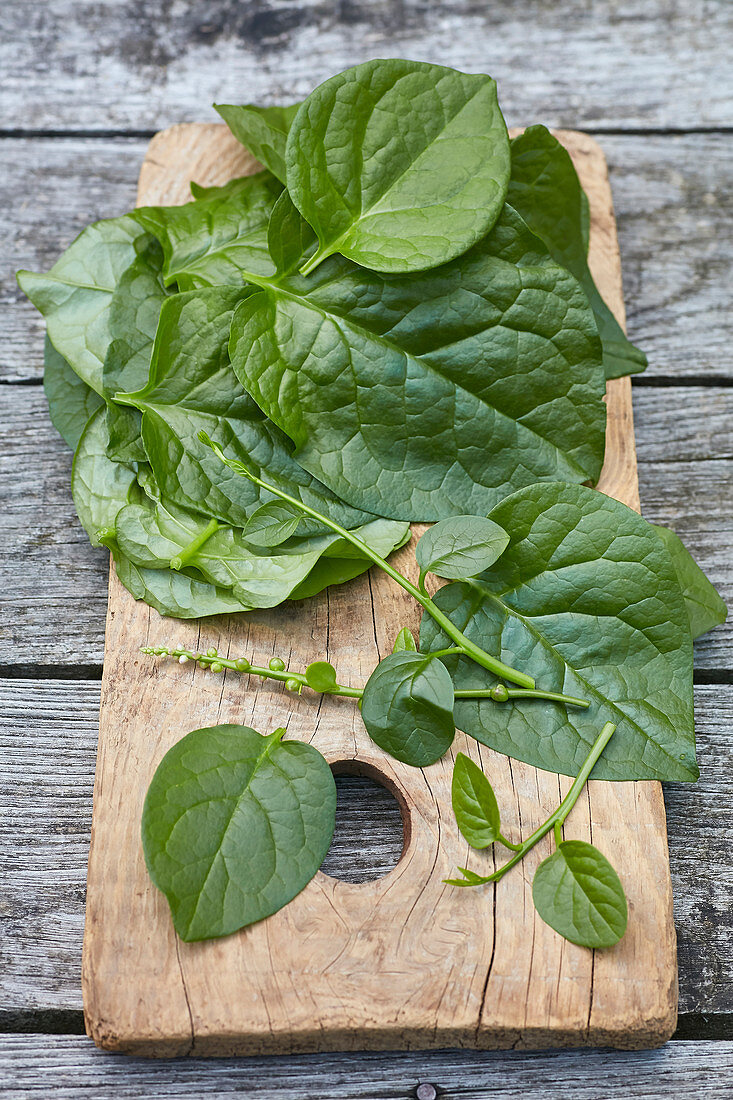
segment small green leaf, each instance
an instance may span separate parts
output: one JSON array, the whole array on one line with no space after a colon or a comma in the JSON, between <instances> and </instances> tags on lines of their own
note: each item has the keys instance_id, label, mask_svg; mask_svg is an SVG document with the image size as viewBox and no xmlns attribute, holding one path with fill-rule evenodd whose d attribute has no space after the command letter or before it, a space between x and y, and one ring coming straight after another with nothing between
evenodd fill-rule
<instances>
[{"instance_id":1,"label":"small green leaf","mask_svg":"<svg viewBox=\"0 0 733 1100\"><path fill-rule=\"evenodd\" d=\"M452 804L459 830L473 848L482 849L492 845L500 834L501 825L499 809L492 787L483 772L468 756L458 752L454 768L451 792Z\"/></svg>"},{"instance_id":2,"label":"small green leaf","mask_svg":"<svg viewBox=\"0 0 733 1100\"><path fill-rule=\"evenodd\" d=\"M509 543L509 535L500 527L489 519L476 516L465 515L443 519L434 524L419 540L416 546L415 555L421 571L421 580L429 571L443 578L457 580L475 577L491 566L501 555Z\"/></svg>"},{"instance_id":3,"label":"small green leaf","mask_svg":"<svg viewBox=\"0 0 733 1100\"><path fill-rule=\"evenodd\" d=\"M407 627L403 627L398 633L395 639L392 652L395 653L408 651L409 652L417 652L417 645L414 637L411 631Z\"/></svg>"},{"instance_id":4,"label":"small green leaf","mask_svg":"<svg viewBox=\"0 0 733 1100\"><path fill-rule=\"evenodd\" d=\"M290 105L262 107L255 105L215 104L214 108L223 119L236 139L246 148L282 182L285 183L285 163L284 158L288 132L299 107L300 103Z\"/></svg>"},{"instance_id":5,"label":"small green leaf","mask_svg":"<svg viewBox=\"0 0 733 1100\"><path fill-rule=\"evenodd\" d=\"M295 533L302 519L302 513L296 511L291 505L281 501L272 501L263 505L254 512L244 527L243 534L245 540L255 546L262 547L275 547L284 542Z\"/></svg>"},{"instance_id":6,"label":"small green leaf","mask_svg":"<svg viewBox=\"0 0 733 1100\"><path fill-rule=\"evenodd\" d=\"M302 261L305 252L312 250L316 242L315 234L294 205L287 191L283 191L273 207L268 227L268 246L271 257L277 268L278 277L292 273Z\"/></svg>"},{"instance_id":7,"label":"small green leaf","mask_svg":"<svg viewBox=\"0 0 733 1100\"><path fill-rule=\"evenodd\" d=\"M171 748L158 766L146 796L142 820L143 850L152 880L167 896L177 934L187 942L228 935L279 910L301 891L317 871L330 845L335 823L336 787L329 765L314 747L297 741L282 742L283 729L265 738L247 726L222 725L193 731Z\"/></svg>"},{"instance_id":8,"label":"small green leaf","mask_svg":"<svg viewBox=\"0 0 733 1100\"><path fill-rule=\"evenodd\" d=\"M430 765L442 757L452 743L455 733L453 714L454 697L452 680L444 665L438 660L407 651L390 654L378 665L365 685L362 701L362 716L369 735L380 747L402 762L418 767Z\"/></svg>"},{"instance_id":9,"label":"small green leaf","mask_svg":"<svg viewBox=\"0 0 733 1100\"><path fill-rule=\"evenodd\" d=\"M317 661L308 665L305 674L307 683L309 687L318 692L325 693L333 692L337 686L336 672L333 666L327 661Z\"/></svg>"},{"instance_id":10,"label":"small green leaf","mask_svg":"<svg viewBox=\"0 0 733 1100\"><path fill-rule=\"evenodd\" d=\"M606 858L592 845L583 841L563 841L553 854L542 862L536 871L533 883L533 900L540 917L563 937L574 943L591 948L611 947L619 941L626 930L628 913L625 895L617 874Z\"/></svg>"},{"instance_id":11,"label":"small green leaf","mask_svg":"<svg viewBox=\"0 0 733 1100\"><path fill-rule=\"evenodd\" d=\"M692 557L680 539L673 531L666 527L654 525L653 528L665 544L670 554L684 600L693 640L725 621L727 616L727 608L725 603L700 567Z\"/></svg>"}]
</instances>

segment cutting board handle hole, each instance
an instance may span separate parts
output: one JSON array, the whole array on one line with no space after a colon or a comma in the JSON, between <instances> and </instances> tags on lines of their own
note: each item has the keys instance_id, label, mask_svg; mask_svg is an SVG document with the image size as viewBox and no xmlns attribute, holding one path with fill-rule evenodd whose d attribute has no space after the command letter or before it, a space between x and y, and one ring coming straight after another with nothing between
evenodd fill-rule
<instances>
[{"instance_id":1,"label":"cutting board handle hole","mask_svg":"<svg viewBox=\"0 0 733 1100\"><path fill-rule=\"evenodd\" d=\"M400 789L374 766L359 760L345 760L332 763L337 789L336 827L331 845L320 871L330 877L352 883L373 881L386 875L398 864L409 842L410 822L405 802Z\"/></svg>"}]
</instances>

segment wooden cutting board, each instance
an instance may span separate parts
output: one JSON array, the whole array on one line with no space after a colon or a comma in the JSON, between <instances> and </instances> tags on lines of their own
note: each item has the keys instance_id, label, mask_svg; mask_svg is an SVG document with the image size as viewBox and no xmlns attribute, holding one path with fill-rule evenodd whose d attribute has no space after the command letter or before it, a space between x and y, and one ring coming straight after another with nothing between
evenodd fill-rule
<instances>
[{"instance_id":1,"label":"wooden cutting board","mask_svg":"<svg viewBox=\"0 0 733 1100\"><path fill-rule=\"evenodd\" d=\"M83 988L87 1031L102 1048L155 1056L278 1053L319 1050L602 1045L637 1048L662 1044L675 1028L677 996L676 953L664 807L660 784L591 781L566 823L567 836L593 841L615 865L629 898L629 925L624 939L612 950L593 952L562 940L535 914L530 893L534 869L552 848L549 836L499 884L473 890L454 889L441 881L459 865L476 863L455 825L450 802L452 754L425 770L412 769L386 756L369 740L352 700L289 695L278 685L140 656L139 646L169 644L245 657L262 664L276 654L297 670L324 656L336 666L340 683L360 685L391 647L397 628L419 625L418 607L379 570L314 598L267 611L186 623L164 618L125 592L111 569L83 959ZM193 729L222 722L247 723L265 734L282 724L294 738L314 743L337 769L375 777L395 794L402 808L406 844L399 864L382 879L355 885L319 874L290 905L262 922L221 940L186 945L175 938L166 900L147 877L140 840L141 803L155 768L168 748ZM158 133L151 143L139 176L139 204L179 203L189 200L189 180L215 185L255 170L256 163L221 125L188 125ZM491 776L509 837L527 836L555 807L571 781L506 758L459 734L453 750L466 752ZM622 323L624 319L619 255L605 159L597 143L581 133L561 132L591 202L590 266L601 291ZM607 453L599 488L639 509L630 383L627 378L609 383ZM411 551L397 555L400 568L415 574Z\"/></svg>"}]
</instances>

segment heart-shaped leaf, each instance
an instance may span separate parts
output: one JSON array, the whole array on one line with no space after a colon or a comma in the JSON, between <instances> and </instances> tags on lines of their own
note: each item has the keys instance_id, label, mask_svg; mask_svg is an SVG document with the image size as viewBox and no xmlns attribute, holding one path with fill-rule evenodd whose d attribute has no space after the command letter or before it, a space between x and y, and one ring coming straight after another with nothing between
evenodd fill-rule
<instances>
[{"instance_id":1,"label":"heart-shaped leaf","mask_svg":"<svg viewBox=\"0 0 733 1100\"><path fill-rule=\"evenodd\" d=\"M309 687L318 692L325 693L333 692L337 686L336 672L333 666L327 661L316 661L308 665L305 674L307 683Z\"/></svg>"},{"instance_id":2,"label":"heart-shaped leaf","mask_svg":"<svg viewBox=\"0 0 733 1100\"><path fill-rule=\"evenodd\" d=\"M320 247L303 272L336 251L375 271L413 272L441 264L465 251L493 226L503 203L509 179L510 157L506 127L498 106L495 81L484 75L470 75L440 66L398 59L369 61L328 79L306 98L291 124L286 147L286 184L293 201L318 234Z\"/></svg>"},{"instance_id":3,"label":"heart-shaped leaf","mask_svg":"<svg viewBox=\"0 0 733 1100\"><path fill-rule=\"evenodd\" d=\"M429 571L445 579L462 579L476 576L491 566L502 554L509 542L509 534L489 519L476 516L456 516L439 521L426 531L416 545L415 555L421 571L421 582Z\"/></svg>"},{"instance_id":4,"label":"heart-shaped leaf","mask_svg":"<svg viewBox=\"0 0 733 1100\"><path fill-rule=\"evenodd\" d=\"M534 876L532 891L535 908L543 920L562 936L573 943L590 948L606 948L618 943L626 930L628 914L626 898L618 876L608 860L592 845L583 841L571 840L560 843L554 853L540 864Z\"/></svg>"},{"instance_id":5,"label":"heart-shaped leaf","mask_svg":"<svg viewBox=\"0 0 733 1100\"><path fill-rule=\"evenodd\" d=\"M458 728L500 752L547 770L576 775L596 738L599 725L612 721L618 728L593 773L603 779L695 779L691 641L687 614L669 553L653 527L633 510L593 489L558 483L531 486L508 497L490 513L490 518L511 534L510 544L490 570L475 579L447 584L434 598L436 604L469 639L513 667L531 670L541 688L590 700L588 710L561 707L549 702L516 700L501 711L488 699L459 699L455 711ZM446 657L458 689L489 687L495 682L468 660ZM451 642L426 613L420 629L421 650L443 650Z\"/></svg>"},{"instance_id":6,"label":"heart-shaped leaf","mask_svg":"<svg viewBox=\"0 0 733 1100\"><path fill-rule=\"evenodd\" d=\"M453 716L453 684L445 666L437 659L406 651L391 654L380 663L369 678L364 688L361 713L369 735L381 748L400 761L418 767L430 765L442 757L453 742L455 731Z\"/></svg>"},{"instance_id":7,"label":"heart-shaped leaf","mask_svg":"<svg viewBox=\"0 0 733 1100\"><path fill-rule=\"evenodd\" d=\"M302 890L317 871L329 847L335 824L336 790L332 772L322 755L309 744L282 740L282 728L266 738L247 726L222 725L193 731L171 748L158 766L146 796L142 820L143 849L152 880L168 897L175 929L182 940L191 941L223 936L276 912Z\"/></svg>"},{"instance_id":8,"label":"heart-shaped leaf","mask_svg":"<svg viewBox=\"0 0 733 1100\"><path fill-rule=\"evenodd\" d=\"M408 651L411 652L417 652L417 645L414 637L411 631L407 627L403 627L398 633L395 639L392 652L395 653Z\"/></svg>"},{"instance_id":9,"label":"heart-shaped leaf","mask_svg":"<svg viewBox=\"0 0 733 1100\"><path fill-rule=\"evenodd\" d=\"M254 512L247 522L243 530L243 536L245 540L253 545L263 547L272 547L277 546L284 542L295 533L303 517L303 513L295 511L294 507L283 501L269 501Z\"/></svg>"},{"instance_id":10,"label":"heart-shaped leaf","mask_svg":"<svg viewBox=\"0 0 733 1100\"><path fill-rule=\"evenodd\" d=\"M481 769L468 757L462 753L457 753L452 780L451 795L453 809L460 832L474 849L483 849L494 843L500 834L501 826L499 808L491 785Z\"/></svg>"}]
</instances>

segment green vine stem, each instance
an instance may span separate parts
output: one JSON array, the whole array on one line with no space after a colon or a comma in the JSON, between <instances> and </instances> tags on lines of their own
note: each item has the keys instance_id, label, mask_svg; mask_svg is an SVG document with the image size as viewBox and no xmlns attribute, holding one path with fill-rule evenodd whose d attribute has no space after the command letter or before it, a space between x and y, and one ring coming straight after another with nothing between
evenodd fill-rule
<instances>
[{"instance_id":1,"label":"green vine stem","mask_svg":"<svg viewBox=\"0 0 733 1100\"><path fill-rule=\"evenodd\" d=\"M199 440L211 448L223 464L265 490L286 501L302 512L322 523L360 550L363 555L371 560L414 598L421 605L458 647L461 653L502 679L506 679L524 689L535 689L535 681L531 676L508 665L484 651L463 634L435 604L428 594L419 589L356 535L280 489L256 476L241 461L228 459L220 447L202 430L198 435Z\"/></svg>"},{"instance_id":2,"label":"green vine stem","mask_svg":"<svg viewBox=\"0 0 733 1100\"><path fill-rule=\"evenodd\" d=\"M211 519L209 523L201 533L187 546L171 559L169 564L171 569L177 571L181 570L195 554L220 527L219 522L215 519Z\"/></svg>"},{"instance_id":3,"label":"green vine stem","mask_svg":"<svg viewBox=\"0 0 733 1100\"><path fill-rule=\"evenodd\" d=\"M616 729L616 724L608 722L604 726L593 745L570 789L553 814L519 846L507 845L512 848L516 848L515 853L506 863L489 875L480 876L465 868L458 867L465 877L465 881L451 879L443 880L452 885L465 887L476 886L498 881L513 867L549 832L553 829L556 843L560 843L562 839L562 826L578 799L595 765Z\"/></svg>"},{"instance_id":4,"label":"green vine stem","mask_svg":"<svg viewBox=\"0 0 733 1100\"><path fill-rule=\"evenodd\" d=\"M212 648L203 653L197 653L188 649L163 646L145 646L139 651L150 656L169 656L184 664L194 660L200 667L219 673L226 669L284 682L287 689L299 693L303 687L309 687L306 674L288 670L281 659L273 658L267 667L254 665L245 658L228 659L220 656L217 650ZM591 705L585 700L552 692L532 691L508 688L502 683L490 689L466 689L455 691L455 699L487 698L497 703L506 702L515 697L544 699L585 708ZM361 699L364 689L347 687L335 683L333 689L321 693ZM436 659L440 653L425 655Z\"/></svg>"}]
</instances>

